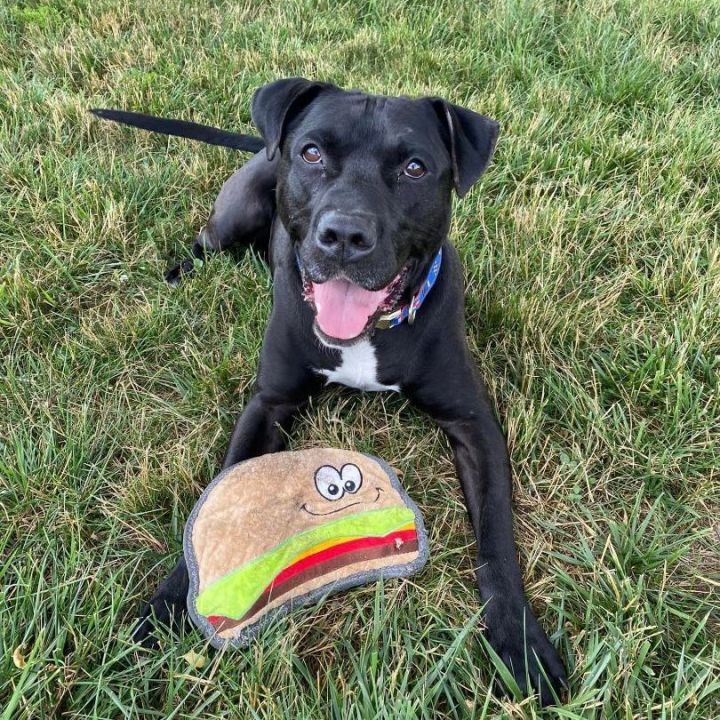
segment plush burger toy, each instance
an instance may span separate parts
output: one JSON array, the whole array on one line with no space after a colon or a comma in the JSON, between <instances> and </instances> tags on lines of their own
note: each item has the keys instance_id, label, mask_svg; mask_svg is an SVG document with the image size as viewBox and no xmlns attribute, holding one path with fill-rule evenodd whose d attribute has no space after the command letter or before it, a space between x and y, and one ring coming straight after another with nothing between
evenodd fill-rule
<instances>
[{"instance_id":1,"label":"plush burger toy","mask_svg":"<svg viewBox=\"0 0 720 720\"><path fill-rule=\"evenodd\" d=\"M209 485L193 510L185 528L184 549L190 575L188 606L192 619L214 646L246 646L266 622L298 606L317 601L328 594L379 579L411 575L421 569L427 560L427 539L420 513L401 486L394 471L381 458L330 448L270 454L248 460L225 470Z\"/></svg>"}]
</instances>

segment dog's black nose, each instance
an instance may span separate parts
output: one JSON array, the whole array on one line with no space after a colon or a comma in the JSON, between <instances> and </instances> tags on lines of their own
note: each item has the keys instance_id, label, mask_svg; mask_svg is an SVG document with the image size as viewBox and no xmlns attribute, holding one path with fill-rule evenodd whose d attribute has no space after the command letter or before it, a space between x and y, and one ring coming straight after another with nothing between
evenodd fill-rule
<instances>
[{"instance_id":1,"label":"dog's black nose","mask_svg":"<svg viewBox=\"0 0 720 720\"><path fill-rule=\"evenodd\" d=\"M318 225L316 239L318 245L322 252L344 262L353 262L359 260L372 252L376 244L376 228L373 219L365 216L344 214L336 211L331 211L324 214Z\"/></svg>"}]
</instances>

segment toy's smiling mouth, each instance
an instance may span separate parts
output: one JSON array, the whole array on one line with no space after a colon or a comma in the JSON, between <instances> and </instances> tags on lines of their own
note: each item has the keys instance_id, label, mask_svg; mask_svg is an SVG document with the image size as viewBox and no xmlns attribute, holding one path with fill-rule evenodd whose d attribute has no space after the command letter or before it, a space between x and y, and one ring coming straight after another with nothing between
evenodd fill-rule
<instances>
[{"instance_id":1,"label":"toy's smiling mouth","mask_svg":"<svg viewBox=\"0 0 720 720\"><path fill-rule=\"evenodd\" d=\"M303 503L300 507L300 509L313 516L324 516L339 513L351 507L364 504L374 504L379 500L380 496L383 491L381 487L376 487L376 496L374 500L368 501L357 501L343 506L337 509L326 512L315 512L309 509L307 503Z\"/></svg>"},{"instance_id":2,"label":"toy's smiling mouth","mask_svg":"<svg viewBox=\"0 0 720 720\"><path fill-rule=\"evenodd\" d=\"M374 325L378 317L384 313L394 310L403 292L408 270L406 266L384 287L378 290L369 290L345 278L340 277L320 283L315 282L303 273L303 295L305 300L315 311L315 326L323 338L341 343L356 340L367 333Z\"/></svg>"}]
</instances>

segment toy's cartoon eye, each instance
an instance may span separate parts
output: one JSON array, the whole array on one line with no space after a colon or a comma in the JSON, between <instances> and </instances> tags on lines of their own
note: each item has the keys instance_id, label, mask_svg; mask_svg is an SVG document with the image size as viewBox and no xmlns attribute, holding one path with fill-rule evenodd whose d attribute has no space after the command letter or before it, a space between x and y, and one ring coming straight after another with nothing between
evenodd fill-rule
<instances>
[{"instance_id":1,"label":"toy's cartoon eye","mask_svg":"<svg viewBox=\"0 0 720 720\"><path fill-rule=\"evenodd\" d=\"M362 485L363 479L360 469L355 464L345 464L341 469L341 476L344 490L349 493L356 493Z\"/></svg>"},{"instance_id":2,"label":"toy's cartoon eye","mask_svg":"<svg viewBox=\"0 0 720 720\"><path fill-rule=\"evenodd\" d=\"M316 488L322 497L330 501L336 501L343 497L345 492L342 486L342 478L340 472L333 466L326 465L319 468L315 474L315 484Z\"/></svg>"}]
</instances>

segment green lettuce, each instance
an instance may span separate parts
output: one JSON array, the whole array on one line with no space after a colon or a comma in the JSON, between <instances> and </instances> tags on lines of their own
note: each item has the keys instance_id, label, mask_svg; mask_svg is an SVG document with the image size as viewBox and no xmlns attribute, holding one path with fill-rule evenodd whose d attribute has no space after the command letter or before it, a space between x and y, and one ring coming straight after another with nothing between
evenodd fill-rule
<instances>
[{"instance_id":1,"label":"green lettuce","mask_svg":"<svg viewBox=\"0 0 720 720\"><path fill-rule=\"evenodd\" d=\"M367 511L343 518L306 530L291 537L266 552L235 569L213 582L199 594L196 600L196 611L203 616L217 615L235 619L242 618L274 578L300 555L319 544L336 538L353 537L381 537L415 521L414 513L405 506Z\"/></svg>"}]
</instances>

